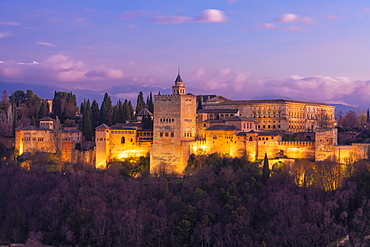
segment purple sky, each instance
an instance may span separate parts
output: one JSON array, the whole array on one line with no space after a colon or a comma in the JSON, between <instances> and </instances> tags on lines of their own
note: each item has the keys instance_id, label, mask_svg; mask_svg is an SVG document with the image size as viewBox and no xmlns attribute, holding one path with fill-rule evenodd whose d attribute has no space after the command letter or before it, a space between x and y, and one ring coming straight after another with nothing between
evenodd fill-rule
<instances>
[{"instance_id":1,"label":"purple sky","mask_svg":"<svg viewBox=\"0 0 370 247\"><path fill-rule=\"evenodd\" d=\"M201 0L193 1L163 0L159 1L91 0L72 1L68 0L1 0L0 5L0 82L50 85L70 91L79 90L108 91L114 99L135 98L138 92L130 85L169 88L176 77L178 67L189 92L196 94L219 94L232 99L247 99L271 97L345 104L366 108L370 107L370 1L318 0L303 1L289 0ZM122 92L112 89L118 86L126 88Z\"/></svg>"}]
</instances>

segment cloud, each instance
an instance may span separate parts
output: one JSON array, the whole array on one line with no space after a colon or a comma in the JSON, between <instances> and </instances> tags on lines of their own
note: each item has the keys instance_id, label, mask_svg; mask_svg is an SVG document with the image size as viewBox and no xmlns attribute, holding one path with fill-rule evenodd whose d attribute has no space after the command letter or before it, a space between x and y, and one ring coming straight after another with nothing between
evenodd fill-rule
<instances>
[{"instance_id":1,"label":"cloud","mask_svg":"<svg viewBox=\"0 0 370 247\"><path fill-rule=\"evenodd\" d=\"M301 22L307 24L312 24L314 23L314 19L311 17L299 17L298 15L290 13L286 13L284 14L276 19L275 18L275 22L280 23L292 23Z\"/></svg>"},{"instance_id":2,"label":"cloud","mask_svg":"<svg viewBox=\"0 0 370 247\"><path fill-rule=\"evenodd\" d=\"M85 22L86 20L86 18L82 17L76 17L72 20L75 22Z\"/></svg>"},{"instance_id":3,"label":"cloud","mask_svg":"<svg viewBox=\"0 0 370 247\"><path fill-rule=\"evenodd\" d=\"M0 32L0 38L4 38L12 36L12 34L10 33Z\"/></svg>"},{"instance_id":4,"label":"cloud","mask_svg":"<svg viewBox=\"0 0 370 247\"><path fill-rule=\"evenodd\" d=\"M47 42L36 42L36 44L44 46L52 47L56 46L54 44Z\"/></svg>"},{"instance_id":5,"label":"cloud","mask_svg":"<svg viewBox=\"0 0 370 247\"><path fill-rule=\"evenodd\" d=\"M314 19L311 17L304 17L300 18L300 21L307 24L313 24L314 23Z\"/></svg>"},{"instance_id":6,"label":"cloud","mask_svg":"<svg viewBox=\"0 0 370 247\"><path fill-rule=\"evenodd\" d=\"M326 15L326 19L331 20L337 19L337 16L332 15L328 15L327 17Z\"/></svg>"},{"instance_id":7,"label":"cloud","mask_svg":"<svg viewBox=\"0 0 370 247\"><path fill-rule=\"evenodd\" d=\"M0 25L9 26L20 26L20 23L18 22L12 21L9 21L5 22L0 22Z\"/></svg>"},{"instance_id":8,"label":"cloud","mask_svg":"<svg viewBox=\"0 0 370 247\"><path fill-rule=\"evenodd\" d=\"M162 24L172 23L173 24L179 24L191 22L202 22L219 23L226 22L227 19L223 11L215 9L206 9L196 17L184 16L163 15L162 13L158 12L145 11L141 10L142 11L136 11L126 12L121 15L120 18L125 19L129 19L138 18L144 16L151 16L153 17L149 20L155 23Z\"/></svg>"},{"instance_id":9,"label":"cloud","mask_svg":"<svg viewBox=\"0 0 370 247\"><path fill-rule=\"evenodd\" d=\"M215 9L206 9L196 18L195 19L196 21L201 22L222 23L227 21L227 19L223 11Z\"/></svg>"},{"instance_id":10,"label":"cloud","mask_svg":"<svg viewBox=\"0 0 370 247\"><path fill-rule=\"evenodd\" d=\"M32 61L34 62L27 63L21 62L20 62L16 64L25 65L39 65L40 63L36 61Z\"/></svg>"},{"instance_id":11,"label":"cloud","mask_svg":"<svg viewBox=\"0 0 370 247\"><path fill-rule=\"evenodd\" d=\"M289 23L298 21L299 18L298 15L293 14L289 13L285 13L287 14L284 14L280 17L275 20L276 22L281 23Z\"/></svg>"},{"instance_id":12,"label":"cloud","mask_svg":"<svg viewBox=\"0 0 370 247\"><path fill-rule=\"evenodd\" d=\"M235 3L239 1L237 0L228 0L225 2L230 3Z\"/></svg>"},{"instance_id":13,"label":"cloud","mask_svg":"<svg viewBox=\"0 0 370 247\"><path fill-rule=\"evenodd\" d=\"M262 96L274 95L278 98L289 98L299 100L311 101L329 103L343 103L348 105L361 106L368 105L370 102L370 81L353 81L349 78L345 77L329 77L321 76L303 77L295 75L283 80L276 80L260 81L258 85L258 94Z\"/></svg>"},{"instance_id":14,"label":"cloud","mask_svg":"<svg viewBox=\"0 0 370 247\"><path fill-rule=\"evenodd\" d=\"M163 23L170 23L179 24L191 21L192 19L191 17L181 16L157 16L152 19L153 22L162 24Z\"/></svg>"},{"instance_id":15,"label":"cloud","mask_svg":"<svg viewBox=\"0 0 370 247\"><path fill-rule=\"evenodd\" d=\"M5 80L10 78L14 78L28 80L34 80L40 82L66 82L75 83L70 86L76 86L76 83L97 82L101 81L105 86L110 82L112 83L120 79L124 78L124 72L120 69L109 67L108 65L102 64L98 66L92 66L81 61L73 59L62 54L58 54L52 56L41 62L34 61L30 63L20 62L9 62L1 64L0 69L0 78Z\"/></svg>"},{"instance_id":16,"label":"cloud","mask_svg":"<svg viewBox=\"0 0 370 247\"><path fill-rule=\"evenodd\" d=\"M229 74L230 74L231 70L230 68L224 68L226 69L222 69L219 71L219 75L221 76L225 76Z\"/></svg>"},{"instance_id":17,"label":"cloud","mask_svg":"<svg viewBox=\"0 0 370 247\"><path fill-rule=\"evenodd\" d=\"M262 24L255 26L254 29L259 29L274 30L278 30L295 31L300 31L303 29L296 25L284 26L277 26L273 24L269 23L262 23Z\"/></svg>"},{"instance_id":18,"label":"cloud","mask_svg":"<svg viewBox=\"0 0 370 247\"><path fill-rule=\"evenodd\" d=\"M208 71L203 68L198 68L192 74L189 79L193 83L192 86L197 90L203 91L206 94L218 92L225 92L234 93L243 89L244 85L251 74L250 71L237 71L230 68L220 69L217 73Z\"/></svg>"}]
</instances>

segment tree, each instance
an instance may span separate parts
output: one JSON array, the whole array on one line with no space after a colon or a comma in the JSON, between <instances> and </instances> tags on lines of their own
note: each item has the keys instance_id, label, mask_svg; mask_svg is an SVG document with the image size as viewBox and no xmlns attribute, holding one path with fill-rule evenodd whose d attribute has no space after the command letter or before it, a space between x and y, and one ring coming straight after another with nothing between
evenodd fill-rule
<instances>
[{"instance_id":1,"label":"tree","mask_svg":"<svg viewBox=\"0 0 370 247\"><path fill-rule=\"evenodd\" d=\"M2 98L2 102L6 103L9 102L9 98L7 90L4 90L3 93Z\"/></svg>"},{"instance_id":2,"label":"tree","mask_svg":"<svg viewBox=\"0 0 370 247\"><path fill-rule=\"evenodd\" d=\"M144 129L153 129L153 122L150 115L148 114L144 114L142 118L143 128Z\"/></svg>"},{"instance_id":3,"label":"tree","mask_svg":"<svg viewBox=\"0 0 370 247\"><path fill-rule=\"evenodd\" d=\"M110 125L112 124L113 112L112 102L110 96L107 94L109 93L105 93L103 101L101 105L100 112L100 124L105 124Z\"/></svg>"},{"instance_id":4,"label":"tree","mask_svg":"<svg viewBox=\"0 0 370 247\"><path fill-rule=\"evenodd\" d=\"M38 112L38 117L39 119L44 117L48 115L48 110L47 103L44 101L42 101Z\"/></svg>"},{"instance_id":5,"label":"tree","mask_svg":"<svg viewBox=\"0 0 370 247\"><path fill-rule=\"evenodd\" d=\"M137 101L135 113L138 114L145 106L144 97L142 91L140 91L138 96L137 97Z\"/></svg>"},{"instance_id":6,"label":"tree","mask_svg":"<svg viewBox=\"0 0 370 247\"><path fill-rule=\"evenodd\" d=\"M147 107L150 112L154 113L154 106L152 93L151 91L147 101Z\"/></svg>"},{"instance_id":7,"label":"tree","mask_svg":"<svg viewBox=\"0 0 370 247\"><path fill-rule=\"evenodd\" d=\"M76 101L76 97L72 92L66 93L68 92L56 92L55 90L54 94L53 103L53 114L54 116L58 116L62 122L67 119L72 119L75 117L76 113L77 106Z\"/></svg>"},{"instance_id":8,"label":"tree","mask_svg":"<svg viewBox=\"0 0 370 247\"><path fill-rule=\"evenodd\" d=\"M99 120L100 112L98 103L95 99L92 103L91 107L92 121L92 125L94 129L98 126L99 122Z\"/></svg>"},{"instance_id":9,"label":"tree","mask_svg":"<svg viewBox=\"0 0 370 247\"><path fill-rule=\"evenodd\" d=\"M132 104L131 101L128 101L128 107L130 116L128 117L130 117L129 120L133 120L134 118L134 109Z\"/></svg>"},{"instance_id":10,"label":"tree","mask_svg":"<svg viewBox=\"0 0 370 247\"><path fill-rule=\"evenodd\" d=\"M342 128L352 130L353 128L358 127L358 117L355 111L351 110L349 111L348 111L346 115L343 117L339 123L339 124Z\"/></svg>"},{"instance_id":11,"label":"tree","mask_svg":"<svg viewBox=\"0 0 370 247\"><path fill-rule=\"evenodd\" d=\"M84 115L83 113L82 128L83 134L87 141L92 141L93 135L92 118L91 114L92 115L91 111L90 102L88 99L86 103L86 101L84 101L84 107L83 105L84 111L83 109Z\"/></svg>"},{"instance_id":12,"label":"tree","mask_svg":"<svg viewBox=\"0 0 370 247\"><path fill-rule=\"evenodd\" d=\"M269 178L270 174L269 164L267 156L267 153L265 153L263 164L262 175L262 180L265 181Z\"/></svg>"}]
</instances>

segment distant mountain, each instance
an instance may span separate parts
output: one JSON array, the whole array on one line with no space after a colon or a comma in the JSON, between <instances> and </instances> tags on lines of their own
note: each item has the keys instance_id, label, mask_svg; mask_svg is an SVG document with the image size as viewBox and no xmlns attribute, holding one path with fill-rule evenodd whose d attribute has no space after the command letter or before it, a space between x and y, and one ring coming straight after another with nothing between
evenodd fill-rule
<instances>
[{"instance_id":1,"label":"distant mountain","mask_svg":"<svg viewBox=\"0 0 370 247\"><path fill-rule=\"evenodd\" d=\"M344 116L347 112L352 110L353 111L358 112L359 108L354 107L341 104L329 104L334 106L336 107L335 111L335 115L337 115L338 112L342 111L342 113Z\"/></svg>"},{"instance_id":2,"label":"distant mountain","mask_svg":"<svg viewBox=\"0 0 370 247\"><path fill-rule=\"evenodd\" d=\"M118 85L105 90L101 90L75 89L67 89L60 86L50 85L45 85L17 83L13 83L0 81L0 95L5 88L9 95L14 92L18 90L26 91L29 89L33 90L35 94L42 98L47 99L52 99L54 96L54 91L63 91L68 92L73 91L71 92L77 96L77 102L81 102L85 99L90 99L90 101L96 100L100 104L106 92L111 96L114 105L119 99L123 100L126 99L131 100L136 105L136 98L140 91L143 91L145 98L151 91L154 95L161 91L161 94L168 94L171 92L170 88L164 88L156 86L143 86L132 84L127 84L121 83Z\"/></svg>"}]
</instances>

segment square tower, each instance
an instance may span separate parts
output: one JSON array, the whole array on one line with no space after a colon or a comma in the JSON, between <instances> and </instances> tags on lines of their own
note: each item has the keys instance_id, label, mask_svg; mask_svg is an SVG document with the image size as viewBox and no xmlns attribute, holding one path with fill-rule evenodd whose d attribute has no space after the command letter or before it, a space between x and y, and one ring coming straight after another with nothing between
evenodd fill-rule
<instances>
[{"instance_id":1,"label":"square tower","mask_svg":"<svg viewBox=\"0 0 370 247\"><path fill-rule=\"evenodd\" d=\"M190 148L195 143L196 127L196 96L191 94L185 94L186 88L179 74L178 75L172 88L172 95L154 95L154 115L153 138L153 144L150 153L150 170L151 174L166 173L172 173L183 174L190 154Z\"/></svg>"}]
</instances>

